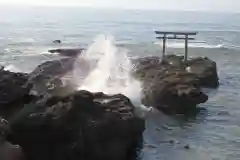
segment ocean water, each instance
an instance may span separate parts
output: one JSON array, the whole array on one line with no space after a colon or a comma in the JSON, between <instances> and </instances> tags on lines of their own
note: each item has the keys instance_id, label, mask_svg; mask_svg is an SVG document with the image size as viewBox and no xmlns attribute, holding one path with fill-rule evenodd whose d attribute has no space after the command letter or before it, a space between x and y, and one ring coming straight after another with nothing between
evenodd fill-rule
<instances>
[{"instance_id":1,"label":"ocean water","mask_svg":"<svg viewBox=\"0 0 240 160\"><path fill-rule=\"evenodd\" d=\"M0 11L0 64L7 66L7 69L14 71L30 72L39 64L45 61L58 58L56 55L50 55L46 50L57 48L91 48L97 35L101 34L116 38L113 45L111 41L101 40L98 44L103 47L104 56L99 59L99 65L93 69L91 73L88 77L96 77L100 80L105 77L97 76L97 71L106 71L110 77L115 77L117 88L122 83L121 78L117 76L122 74L124 84L130 86L127 82L135 82L127 75L130 66L127 60L126 56L134 56L161 55L161 43L155 40L155 30L177 30L198 31L195 41L190 43L189 56L207 56L217 62L220 81L220 88L206 91L209 95L209 99L207 103L200 105L203 109L196 117L186 118L180 116L174 117L169 117L158 112L154 112L146 119L146 130L144 134L144 147L141 152L140 159L147 160L234 160L240 159L240 95L239 91L240 87L240 14L189 12L129 10L112 10L77 8L63 8L23 7L22 8L2 7ZM99 86L95 86L94 81L82 81L80 87L87 88L91 90L102 90L109 93L113 93L113 90L103 83ZM172 41L168 43L167 53L183 54L183 43ZM139 92L130 89L138 89L138 87L127 87L114 90L115 92L122 92L130 96ZM63 44L53 44L52 41L58 39L62 40ZM114 67L111 60L114 60L118 67ZM75 78L79 75L76 67ZM118 70L120 65L126 70ZM185 149L184 145L189 145L190 149ZM108 68L113 66L114 72ZM118 48L125 49L119 51ZM140 97L131 97L137 99Z\"/></svg>"}]
</instances>

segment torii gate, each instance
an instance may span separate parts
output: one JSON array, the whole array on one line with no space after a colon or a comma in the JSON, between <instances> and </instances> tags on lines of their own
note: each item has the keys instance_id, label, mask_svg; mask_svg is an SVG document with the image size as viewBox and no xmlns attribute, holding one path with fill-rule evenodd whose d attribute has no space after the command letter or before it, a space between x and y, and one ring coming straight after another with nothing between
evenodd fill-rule
<instances>
[{"instance_id":1,"label":"torii gate","mask_svg":"<svg viewBox=\"0 0 240 160\"><path fill-rule=\"evenodd\" d=\"M163 36L157 37L155 38L159 39L163 39L163 47L162 58L164 59L166 52L166 40L169 39L185 40L185 49L184 62L186 62L188 58L188 40L193 40L196 38L190 37L188 36L194 36L198 33L196 32L171 32L159 31L155 31L155 32L158 36L159 34ZM171 36L168 36L169 35Z\"/></svg>"}]
</instances>

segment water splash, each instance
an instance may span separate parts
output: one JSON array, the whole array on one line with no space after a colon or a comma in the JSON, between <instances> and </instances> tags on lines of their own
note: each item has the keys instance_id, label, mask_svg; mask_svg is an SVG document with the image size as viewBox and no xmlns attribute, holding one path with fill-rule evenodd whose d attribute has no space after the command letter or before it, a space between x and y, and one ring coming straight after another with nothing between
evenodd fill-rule
<instances>
[{"instance_id":1,"label":"water splash","mask_svg":"<svg viewBox=\"0 0 240 160\"><path fill-rule=\"evenodd\" d=\"M129 57L127 50L119 48L114 45L114 37L101 35L96 38L94 42L83 54L78 57L78 59L74 65L74 69L73 73L74 75L75 81L78 85L78 90L87 90L93 92L102 92L106 94L117 94L121 93L128 97L132 102L138 109L136 113L142 117L151 109L144 106L141 102L142 95L141 94L141 83L135 79L131 75L131 71L133 66Z\"/></svg>"}]
</instances>

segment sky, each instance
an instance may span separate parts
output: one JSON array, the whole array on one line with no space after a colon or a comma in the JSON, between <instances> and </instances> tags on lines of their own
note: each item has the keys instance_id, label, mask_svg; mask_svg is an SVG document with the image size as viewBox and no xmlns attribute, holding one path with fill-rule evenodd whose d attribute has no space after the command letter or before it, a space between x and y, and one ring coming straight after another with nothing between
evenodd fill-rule
<instances>
[{"instance_id":1,"label":"sky","mask_svg":"<svg viewBox=\"0 0 240 160\"><path fill-rule=\"evenodd\" d=\"M171 10L186 10L209 11L232 12L240 12L240 0L0 0L0 5L20 5L25 6L23 5L52 6L85 6L89 7L110 8L116 8L137 9L148 9Z\"/></svg>"}]
</instances>

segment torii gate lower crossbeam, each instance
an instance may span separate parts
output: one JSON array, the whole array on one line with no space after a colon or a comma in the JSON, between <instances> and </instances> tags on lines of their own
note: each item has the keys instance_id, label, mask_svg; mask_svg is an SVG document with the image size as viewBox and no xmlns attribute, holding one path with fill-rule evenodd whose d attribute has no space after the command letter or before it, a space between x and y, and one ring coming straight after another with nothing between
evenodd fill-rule
<instances>
[{"instance_id":1,"label":"torii gate lower crossbeam","mask_svg":"<svg viewBox=\"0 0 240 160\"><path fill-rule=\"evenodd\" d=\"M166 54L166 45L167 39L172 40L185 40L185 49L184 62L186 62L188 58L188 42L189 40L193 40L196 39L189 36L194 36L198 33L196 32L170 32L160 31L156 31L154 32L158 35L163 35L155 38L160 39L164 40L163 41L163 47L162 58L163 60Z\"/></svg>"}]
</instances>

